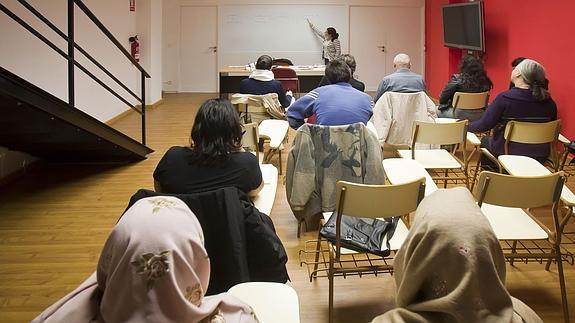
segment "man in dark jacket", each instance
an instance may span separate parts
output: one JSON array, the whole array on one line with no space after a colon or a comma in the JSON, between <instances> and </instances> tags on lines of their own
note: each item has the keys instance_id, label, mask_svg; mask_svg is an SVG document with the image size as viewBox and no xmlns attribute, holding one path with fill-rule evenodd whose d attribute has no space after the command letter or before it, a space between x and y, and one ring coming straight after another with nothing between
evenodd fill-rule
<instances>
[{"instance_id":1,"label":"man in dark jacket","mask_svg":"<svg viewBox=\"0 0 575 323\"><path fill-rule=\"evenodd\" d=\"M271 71L273 59L268 55L264 55L259 57L255 65L256 69L250 74L249 78L243 79L240 83L240 94L263 95L271 93L277 93L279 101L282 107L286 108L290 106L292 99L292 92L290 91L285 92L281 82L274 79L274 73Z\"/></svg>"}]
</instances>

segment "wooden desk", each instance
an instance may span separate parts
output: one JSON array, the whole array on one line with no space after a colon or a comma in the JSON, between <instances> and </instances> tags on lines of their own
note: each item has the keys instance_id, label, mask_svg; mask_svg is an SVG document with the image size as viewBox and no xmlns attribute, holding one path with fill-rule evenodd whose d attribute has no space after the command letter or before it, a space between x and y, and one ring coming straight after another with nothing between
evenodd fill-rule
<instances>
[{"instance_id":1,"label":"wooden desk","mask_svg":"<svg viewBox=\"0 0 575 323\"><path fill-rule=\"evenodd\" d=\"M220 97L226 97L228 94L239 93L240 80L249 77L251 72L242 67L227 67L219 70L219 87ZM321 80L325 71L325 67L305 68L292 67L298 76L300 84L300 92L305 93L309 92L317 87Z\"/></svg>"}]
</instances>

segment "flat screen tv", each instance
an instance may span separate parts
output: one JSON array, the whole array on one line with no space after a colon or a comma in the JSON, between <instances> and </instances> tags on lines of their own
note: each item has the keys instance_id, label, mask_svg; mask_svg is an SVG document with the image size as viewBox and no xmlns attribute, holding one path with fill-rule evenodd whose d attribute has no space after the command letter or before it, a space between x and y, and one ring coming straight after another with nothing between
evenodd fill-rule
<instances>
[{"instance_id":1,"label":"flat screen tv","mask_svg":"<svg viewBox=\"0 0 575 323\"><path fill-rule=\"evenodd\" d=\"M484 28L483 1L471 2L452 4L442 6L444 41L445 46L480 51L485 51L484 40Z\"/></svg>"}]
</instances>

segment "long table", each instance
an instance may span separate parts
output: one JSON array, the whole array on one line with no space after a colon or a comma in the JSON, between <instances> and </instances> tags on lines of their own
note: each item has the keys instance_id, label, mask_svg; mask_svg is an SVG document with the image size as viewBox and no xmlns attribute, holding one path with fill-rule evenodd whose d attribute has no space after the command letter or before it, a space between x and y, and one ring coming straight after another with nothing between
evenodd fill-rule
<instances>
[{"instance_id":1,"label":"long table","mask_svg":"<svg viewBox=\"0 0 575 323\"><path fill-rule=\"evenodd\" d=\"M239 93L240 80L248 78L251 72L242 67L227 67L219 70L219 87L220 97L226 97L228 94ZM317 87L323 77L325 69L324 67L299 67L295 66L291 68L295 70L299 80L300 86L300 92L305 93L309 92Z\"/></svg>"}]
</instances>

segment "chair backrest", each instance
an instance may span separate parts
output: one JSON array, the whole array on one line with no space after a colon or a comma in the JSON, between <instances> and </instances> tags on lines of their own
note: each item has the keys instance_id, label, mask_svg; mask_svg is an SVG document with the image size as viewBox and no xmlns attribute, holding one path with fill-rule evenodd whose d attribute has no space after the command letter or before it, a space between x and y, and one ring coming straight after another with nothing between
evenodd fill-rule
<instances>
[{"instance_id":1,"label":"chair backrest","mask_svg":"<svg viewBox=\"0 0 575 323\"><path fill-rule=\"evenodd\" d=\"M336 212L337 216L336 221L336 258L339 258L341 247L341 223L342 215L367 218L386 218L406 215L416 210L424 196L425 188L425 178L422 177L411 182L395 185L371 185L361 184L343 181L338 181L336 185Z\"/></svg>"},{"instance_id":2,"label":"chair backrest","mask_svg":"<svg viewBox=\"0 0 575 323\"><path fill-rule=\"evenodd\" d=\"M548 122L538 123L540 122L529 122L513 120L507 122L504 134L504 137L506 141L504 146L505 154L509 154L508 147L510 142L514 142L528 144L540 144L551 143L557 140L560 130L561 124L561 120L556 120Z\"/></svg>"},{"instance_id":3,"label":"chair backrest","mask_svg":"<svg viewBox=\"0 0 575 323\"><path fill-rule=\"evenodd\" d=\"M279 67L277 68L273 68L272 71L274 75L274 78L282 83L283 90L286 91L291 90L292 92L299 93L299 79L296 73L292 68L286 67Z\"/></svg>"},{"instance_id":4,"label":"chair backrest","mask_svg":"<svg viewBox=\"0 0 575 323\"><path fill-rule=\"evenodd\" d=\"M413 126L412 149L415 147L415 143L448 145L457 144L461 144L465 147L467 132L467 128L468 120L463 120L450 123L439 123L414 121Z\"/></svg>"},{"instance_id":5,"label":"chair backrest","mask_svg":"<svg viewBox=\"0 0 575 323\"><path fill-rule=\"evenodd\" d=\"M533 177L524 177L508 175L486 171L483 171L480 175L473 193L480 206L484 203L507 207L522 208L532 208L553 205L559 202L561 193L565 179L563 172L552 173L548 175Z\"/></svg>"},{"instance_id":6,"label":"chair backrest","mask_svg":"<svg viewBox=\"0 0 575 323\"><path fill-rule=\"evenodd\" d=\"M384 218L405 215L416 210L417 206L424 196L425 186L425 179L423 177L407 183L395 185L371 185L361 184L344 181L338 181L336 185L336 211L347 216L370 218Z\"/></svg>"},{"instance_id":7,"label":"chair backrest","mask_svg":"<svg viewBox=\"0 0 575 323\"><path fill-rule=\"evenodd\" d=\"M254 123L243 124L244 132L242 138L242 147L247 150L251 152L255 152L258 161L259 159L259 152L258 145L259 141L258 124L254 122Z\"/></svg>"},{"instance_id":8,"label":"chair backrest","mask_svg":"<svg viewBox=\"0 0 575 323\"><path fill-rule=\"evenodd\" d=\"M435 110L435 105L425 92L408 93L386 92L376 103L373 110L372 120L377 131L378 137L381 143L385 143L397 145L410 145L412 138L412 125L414 121L422 121L433 122L434 117L436 117Z\"/></svg>"},{"instance_id":9,"label":"chair backrest","mask_svg":"<svg viewBox=\"0 0 575 323\"><path fill-rule=\"evenodd\" d=\"M477 109L481 109L486 107L488 103L489 99L489 93L487 90L486 92L474 93L461 92L457 92L454 94L452 106L456 109L466 109L470 110Z\"/></svg>"}]
</instances>

